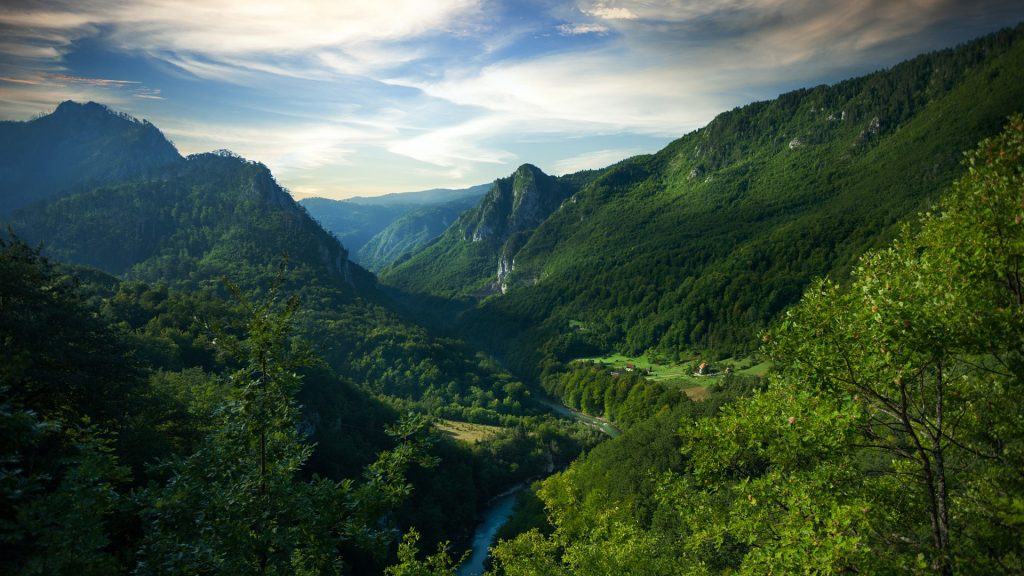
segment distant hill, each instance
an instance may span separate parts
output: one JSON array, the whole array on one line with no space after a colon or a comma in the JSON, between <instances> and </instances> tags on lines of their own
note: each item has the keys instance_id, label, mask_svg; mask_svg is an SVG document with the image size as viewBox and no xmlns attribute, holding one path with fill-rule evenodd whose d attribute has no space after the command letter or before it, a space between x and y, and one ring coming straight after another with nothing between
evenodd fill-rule
<instances>
[{"instance_id":1,"label":"distant hill","mask_svg":"<svg viewBox=\"0 0 1024 576\"><path fill-rule=\"evenodd\" d=\"M890 240L902 220L934 203L962 170L962 154L983 138L998 133L1009 115L1024 106L1024 28L1018 27L955 48L924 55L888 69L833 85L799 90L723 113L706 126L679 139L656 154L630 158L596 173L577 190L546 188L551 203L568 197L527 235L509 243L478 232L490 195L436 242L380 276L386 282L404 290L446 296L484 295L482 287L505 287L508 294L487 299L460 317L462 331L530 370L544 354L566 357L597 350L640 352L651 348L675 356L699 349L731 353L753 350L756 333L798 299L812 278L828 274L842 279L860 254Z\"/></svg>"},{"instance_id":2,"label":"distant hill","mask_svg":"<svg viewBox=\"0 0 1024 576\"><path fill-rule=\"evenodd\" d=\"M415 251L440 235L464 212L478 203L480 196L466 196L461 198L441 204L424 205L407 212L392 222L358 249L355 260L371 271L380 271L406 255Z\"/></svg>"},{"instance_id":3,"label":"distant hill","mask_svg":"<svg viewBox=\"0 0 1024 576\"><path fill-rule=\"evenodd\" d=\"M84 189L90 186L144 176L158 169L181 162L182 158L174 147L154 125L116 112L94 102L83 104L67 101L59 105L54 112L27 122L0 122L0 215L70 189Z\"/></svg>"},{"instance_id":4,"label":"distant hill","mask_svg":"<svg viewBox=\"0 0 1024 576\"><path fill-rule=\"evenodd\" d=\"M359 197L342 200L334 200L322 198L309 198L301 200L300 204L326 229L332 233L350 249L357 260L362 249L371 239L393 223L409 213L424 207L449 205L453 208L445 209L444 214L456 207L470 205L487 191L489 184L459 190L437 189L419 192L389 194L377 197ZM375 262L382 261L380 257L374 257ZM396 239L394 231L390 236Z\"/></svg>"}]
</instances>

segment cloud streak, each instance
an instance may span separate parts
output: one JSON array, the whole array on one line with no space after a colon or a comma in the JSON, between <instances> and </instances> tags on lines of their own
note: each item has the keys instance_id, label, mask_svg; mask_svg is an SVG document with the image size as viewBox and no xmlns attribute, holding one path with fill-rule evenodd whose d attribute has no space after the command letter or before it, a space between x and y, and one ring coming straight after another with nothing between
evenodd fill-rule
<instances>
[{"instance_id":1,"label":"cloud streak","mask_svg":"<svg viewBox=\"0 0 1024 576\"><path fill-rule=\"evenodd\" d=\"M287 3L252 0L223 0L214 3L203 0L140 0L126 4L107 0L81 0L74 2L49 2L48 8L11 8L0 10L0 26L20 30L24 37L38 37L37 30L64 31L59 40L90 34L99 26L109 27L112 40L125 48L157 51L194 52L220 56L261 53L301 53L318 48L406 38L431 33L458 33L461 27L471 25L471 16L477 4L475 0L378 0L374 2L339 2L331 0L297 0ZM455 19L457 14L470 16L465 22Z\"/></svg>"},{"instance_id":2,"label":"cloud streak","mask_svg":"<svg viewBox=\"0 0 1024 576\"><path fill-rule=\"evenodd\" d=\"M122 87L140 84L142 83L138 81L83 77L64 74L49 74L45 77L57 84L74 83L106 87Z\"/></svg>"},{"instance_id":3,"label":"cloud streak","mask_svg":"<svg viewBox=\"0 0 1024 576\"><path fill-rule=\"evenodd\" d=\"M569 36L574 35L593 34L591 33L602 34L607 33L609 30L605 25L591 23L589 24L576 24L572 25L566 24L559 25L558 29L561 34Z\"/></svg>"},{"instance_id":4,"label":"cloud streak","mask_svg":"<svg viewBox=\"0 0 1024 576\"><path fill-rule=\"evenodd\" d=\"M603 168L630 157L643 153L643 151L635 148L617 148L615 149L604 149L592 151L560 160L552 164L550 168L551 174L556 175L570 174L584 170Z\"/></svg>"}]
</instances>

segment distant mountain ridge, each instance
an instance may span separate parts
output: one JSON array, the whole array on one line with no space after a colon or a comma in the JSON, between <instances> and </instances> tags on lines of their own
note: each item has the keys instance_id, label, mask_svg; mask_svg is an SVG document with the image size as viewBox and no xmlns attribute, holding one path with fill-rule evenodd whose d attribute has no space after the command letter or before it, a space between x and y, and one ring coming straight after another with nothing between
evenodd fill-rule
<instances>
[{"instance_id":1,"label":"distant mountain ridge","mask_svg":"<svg viewBox=\"0 0 1024 576\"><path fill-rule=\"evenodd\" d=\"M390 193L378 196L366 197L357 196L342 201L370 205L407 205L411 204L426 205L443 204L469 197L480 198L489 188L490 184L483 184L460 189L438 188L423 191Z\"/></svg>"},{"instance_id":2,"label":"distant mountain ridge","mask_svg":"<svg viewBox=\"0 0 1024 576\"><path fill-rule=\"evenodd\" d=\"M440 204L423 205L403 214L367 241L357 252L355 260L370 270L377 272L428 244L443 233L462 213L479 203L479 196L466 196L461 198Z\"/></svg>"},{"instance_id":3,"label":"distant mountain ridge","mask_svg":"<svg viewBox=\"0 0 1024 576\"><path fill-rule=\"evenodd\" d=\"M358 197L341 200L321 198L305 198L299 203L327 230L340 239L352 252L356 261L374 270L379 270L401 255L422 245L437 236L443 229L437 230L436 221L454 220L461 212L472 205L489 189L490 185L481 185L463 189L436 189L418 192L396 193L375 197ZM408 219L401 225L384 232L402 218L424 209L419 215L425 220ZM381 234L385 235L379 239L374 239ZM366 248L372 242L374 247Z\"/></svg>"},{"instance_id":4,"label":"distant mountain ridge","mask_svg":"<svg viewBox=\"0 0 1024 576\"><path fill-rule=\"evenodd\" d=\"M154 125L114 111L100 104L90 102L83 104L67 101L62 103L50 114L25 122L0 122L0 215L73 188L81 189L100 184L139 177L183 160L175 148Z\"/></svg>"}]
</instances>

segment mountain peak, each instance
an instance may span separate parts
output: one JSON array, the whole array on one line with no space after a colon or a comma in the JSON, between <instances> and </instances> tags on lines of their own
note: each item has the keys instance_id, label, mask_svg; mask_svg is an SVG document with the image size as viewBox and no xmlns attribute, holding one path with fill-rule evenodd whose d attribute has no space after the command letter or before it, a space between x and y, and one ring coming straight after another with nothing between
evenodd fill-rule
<instances>
[{"instance_id":1,"label":"mountain peak","mask_svg":"<svg viewBox=\"0 0 1024 576\"><path fill-rule=\"evenodd\" d=\"M75 118L99 118L104 117L115 118L132 122L132 123L141 124L139 120L128 114L116 112L104 105L93 101L82 103L71 100L67 100L60 103L56 108L53 113L42 118L47 118L51 121L58 120L64 121Z\"/></svg>"},{"instance_id":2,"label":"mountain peak","mask_svg":"<svg viewBox=\"0 0 1024 576\"><path fill-rule=\"evenodd\" d=\"M0 130L0 189L10 193L0 198L0 215L77 187L79 188L134 178L155 169L181 161L181 157L173 146L155 126L126 114L116 112L97 102L80 103L68 100L59 104L53 113L25 122L4 122Z\"/></svg>"},{"instance_id":3,"label":"mountain peak","mask_svg":"<svg viewBox=\"0 0 1024 576\"><path fill-rule=\"evenodd\" d=\"M510 176L496 180L494 184L473 213L468 214L465 223L465 237L475 242L488 238L493 238L502 243L512 234L534 228L564 200L565 193L553 177L547 175L534 165L524 163Z\"/></svg>"},{"instance_id":4,"label":"mountain peak","mask_svg":"<svg viewBox=\"0 0 1024 576\"><path fill-rule=\"evenodd\" d=\"M100 110L110 112L109 108L101 104L91 101L84 103L77 102L73 100L67 100L60 103L54 111L55 114L64 114L74 112L89 110Z\"/></svg>"}]
</instances>

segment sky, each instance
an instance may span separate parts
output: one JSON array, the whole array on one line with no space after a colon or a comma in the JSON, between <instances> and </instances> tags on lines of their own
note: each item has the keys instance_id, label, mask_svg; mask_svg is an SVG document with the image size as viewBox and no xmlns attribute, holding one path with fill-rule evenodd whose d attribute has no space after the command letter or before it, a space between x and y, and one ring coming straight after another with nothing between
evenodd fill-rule
<instances>
[{"instance_id":1,"label":"sky","mask_svg":"<svg viewBox=\"0 0 1024 576\"><path fill-rule=\"evenodd\" d=\"M706 124L720 112L801 87L833 82L883 68L915 55L953 45L1024 20L1024 1L1012 0L368 0L4 0L0 5L0 120L24 120L53 110L63 100L94 101L155 123L183 154L225 149L265 164L294 196L341 198L437 188L460 188L492 181L528 162L553 175L603 167L633 155L655 152L677 138Z\"/></svg>"}]
</instances>

